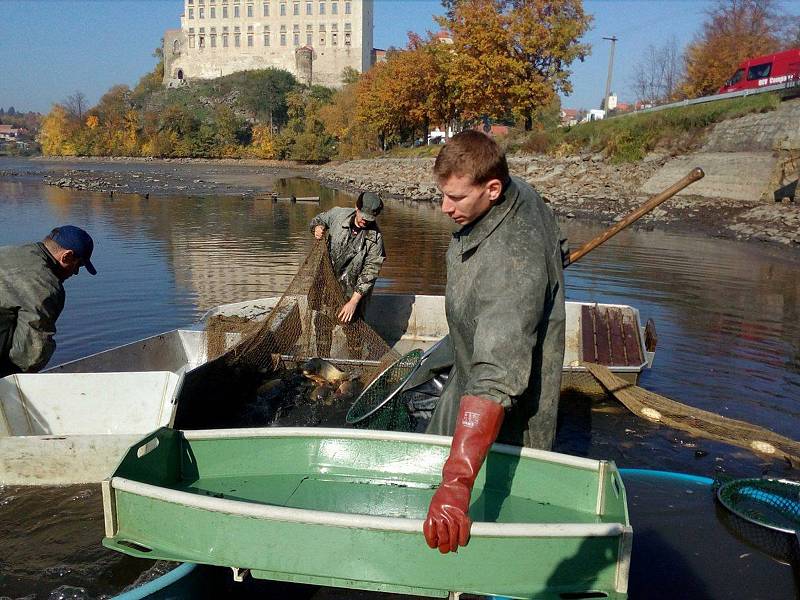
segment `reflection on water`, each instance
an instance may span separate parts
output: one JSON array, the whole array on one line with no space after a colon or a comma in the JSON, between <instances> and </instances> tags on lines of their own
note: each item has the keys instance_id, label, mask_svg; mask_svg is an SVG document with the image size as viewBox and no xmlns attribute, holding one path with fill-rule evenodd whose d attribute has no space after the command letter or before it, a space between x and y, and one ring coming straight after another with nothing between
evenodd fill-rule
<instances>
[{"instance_id":1,"label":"reflection on water","mask_svg":"<svg viewBox=\"0 0 800 600\"><path fill-rule=\"evenodd\" d=\"M58 323L58 348L53 362L62 362L189 323L217 304L279 293L286 287L312 242L307 223L318 211L355 202L352 194L320 188L314 181L279 181L279 196L321 196L320 205L233 197L216 198L108 196L22 183L0 183L0 245L39 240L55 224L73 223L86 227L96 239L97 278L83 274L67 282L67 305ZM643 386L682 402L755 423L796 438L800 429L800 268L797 259L754 245L655 232L626 231L567 270L568 298L630 304L657 323L659 342L654 369L643 376ZM712 475L721 470L737 476L757 475L764 471L783 474L782 464L766 464L743 451L690 437L640 420L610 404L593 406L570 397L563 402L557 450L616 461L622 466L662 468ZM445 286L444 255L452 225L434 206L390 201L380 219L388 256L377 287L382 291L442 294ZM574 248L603 230L601 226L569 221L562 224ZM0 561L0 594L8 578L8 552ZM0 501L10 492L0 490Z\"/></svg>"}]
</instances>

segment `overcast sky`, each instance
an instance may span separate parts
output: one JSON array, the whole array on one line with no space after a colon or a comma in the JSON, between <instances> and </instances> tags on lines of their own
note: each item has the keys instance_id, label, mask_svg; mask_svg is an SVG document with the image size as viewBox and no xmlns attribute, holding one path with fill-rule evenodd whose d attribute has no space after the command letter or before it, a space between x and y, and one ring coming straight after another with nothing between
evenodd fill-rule
<instances>
[{"instance_id":1,"label":"overcast sky","mask_svg":"<svg viewBox=\"0 0 800 600\"><path fill-rule=\"evenodd\" d=\"M61 101L76 90L84 92L92 105L115 83L132 85L154 66L153 49L159 45L164 30L178 27L183 0L3 0L0 4L3 32L0 36L0 107L47 112L53 103ZM609 43L601 38L613 36L618 38L612 88L622 100L632 100L631 73L648 45L662 46L673 34L681 47L697 32L704 18L703 10L710 4L707 0L587 0L585 10L594 16L593 28L584 39L594 48L586 62L573 65L574 94L562 101L566 108L594 108L599 106L604 91L609 55ZM378 47L403 46L409 29L420 33L437 28L431 17L443 11L438 0L375 0L374 44Z\"/></svg>"}]
</instances>

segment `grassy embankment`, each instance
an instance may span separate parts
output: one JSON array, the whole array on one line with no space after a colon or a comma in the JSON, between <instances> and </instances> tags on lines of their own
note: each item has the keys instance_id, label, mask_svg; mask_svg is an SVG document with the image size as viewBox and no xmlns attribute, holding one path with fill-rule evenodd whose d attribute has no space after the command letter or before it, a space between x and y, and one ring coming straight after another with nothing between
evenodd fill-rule
<instances>
[{"instance_id":1,"label":"grassy embankment","mask_svg":"<svg viewBox=\"0 0 800 600\"><path fill-rule=\"evenodd\" d=\"M530 132L512 131L504 142L510 154L544 153L561 156L590 152L603 153L612 163L637 162L654 150L679 154L690 151L701 144L709 127L718 122L754 113L768 112L776 109L780 102L780 97L773 92L653 112L621 116L565 128ZM385 155L396 158L425 157L436 156L441 146L433 145L414 148L395 148Z\"/></svg>"},{"instance_id":2,"label":"grassy embankment","mask_svg":"<svg viewBox=\"0 0 800 600\"><path fill-rule=\"evenodd\" d=\"M688 152L701 144L709 127L718 122L743 116L748 114L768 112L776 109L781 102L778 94L768 93L652 112L618 117L550 131L530 134L515 149L512 139L509 150L526 151L543 151L558 155L567 155L585 152L601 152L611 161L617 163L638 161L654 150L679 154Z\"/></svg>"}]
</instances>

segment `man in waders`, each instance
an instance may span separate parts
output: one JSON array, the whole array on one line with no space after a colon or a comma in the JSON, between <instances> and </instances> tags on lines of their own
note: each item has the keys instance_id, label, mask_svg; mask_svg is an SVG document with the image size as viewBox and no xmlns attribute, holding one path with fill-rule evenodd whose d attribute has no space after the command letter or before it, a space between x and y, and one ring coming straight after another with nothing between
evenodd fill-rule
<instances>
[{"instance_id":1,"label":"man in waders","mask_svg":"<svg viewBox=\"0 0 800 600\"><path fill-rule=\"evenodd\" d=\"M362 318L375 283L386 256L382 234L375 220L384 207L379 196L371 192L361 192L354 208L335 207L314 217L310 223L310 229L317 240L323 239L325 232L329 232L327 243L334 273L347 300L336 316L341 323L348 324L356 318ZM331 338L334 322L321 310L314 319L320 351L324 354L330 352ZM356 342L348 336L348 346ZM351 352L357 354L359 349L352 347Z\"/></svg>"},{"instance_id":2,"label":"man in waders","mask_svg":"<svg viewBox=\"0 0 800 600\"><path fill-rule=\"evenodd\" d=\"M446 313L454 362L447 385L433 414L427 433L453 436L450 453L442 472L442 482L431 501L423 533L429 546L445 553L467 544L471 523L468 512L473 484L493 441L549 450L554 440L564 349L565 311L560 231L552 212L533 188L521 180L510 177L505 155L493 140L481 132L469 130L454 136L444 147L435 161L434 174L443 196L442 211L462 227L452 237L447 253Z\"/></svg>"},{"instance_id":3,"label":"man in waders","mask_svg":"<svg viewBox=\"0 0 800 600\"><path fill-rule=\"evenodd\" d=\"M79 227L67 225L54 229L42 242L0 248L0 377L19 372L37 372L45 366L56 348L54 337L56 330L55 323L65 305L64 281L73 275L77 275L80 267L85 267L90 274L95 275L96 271L90 260L94 244L89 234Z\"/></svg>"}]
</instances>

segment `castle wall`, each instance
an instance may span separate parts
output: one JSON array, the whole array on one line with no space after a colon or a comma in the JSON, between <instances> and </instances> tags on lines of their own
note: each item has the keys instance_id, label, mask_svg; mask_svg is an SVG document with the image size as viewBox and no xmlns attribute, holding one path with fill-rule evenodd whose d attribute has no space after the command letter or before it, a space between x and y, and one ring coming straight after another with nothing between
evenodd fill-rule
<instances>
[{"instance_id":1,"label":"castle wall","mask_svg":"<svg viewBox=\"0 0 800 600\"><path fill-rule=\"evenodd\" d=\"M164 36L165 85L177 85L180 79L210 79L240 71L273 67L291 71L302 83L308 83L308 56L311 58L311 83L340 88L343 68L350 67L364 73L371 65L371 53L373 42L373 0L230 0L184 0L184 13L181 19L181 30L168 30Z\"/></svg>"}]
</instances>

